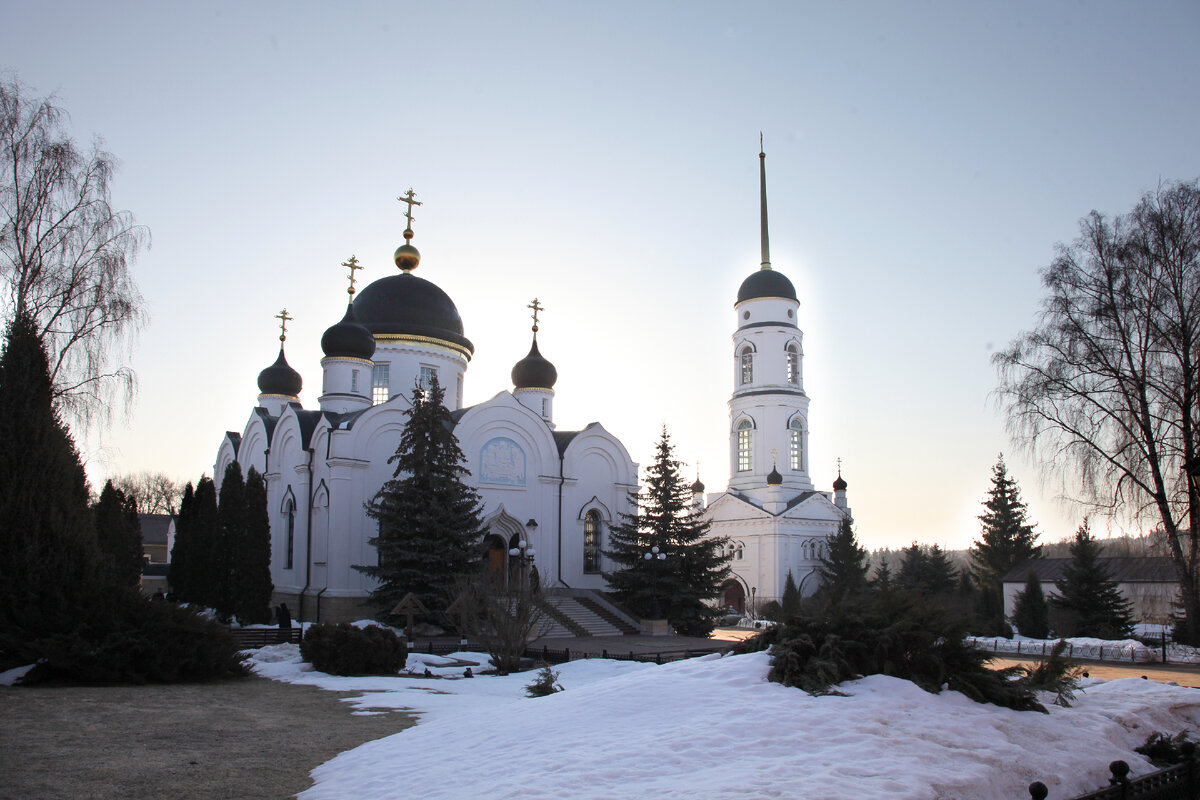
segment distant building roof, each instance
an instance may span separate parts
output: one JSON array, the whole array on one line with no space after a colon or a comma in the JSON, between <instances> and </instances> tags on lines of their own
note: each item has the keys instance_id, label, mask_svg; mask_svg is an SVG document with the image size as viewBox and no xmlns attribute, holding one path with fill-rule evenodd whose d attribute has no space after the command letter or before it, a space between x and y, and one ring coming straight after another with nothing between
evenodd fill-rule
<instances>
[{"instance_id":1,"label":"distant building roof","mask_svg":"<svg viewBox=\"0 0 1200 800\"><path fill-rule=\"evenodd\" d=\"M168 531L173 518L170 514L138 514L141 530L143 544L156 545L166 545L168 541Z\"/></svg>"},{"instance_id":2,"label":"distant building roof","mask_svg":"<svg viewBox=\"0 0 1200 800\"><path fill-rule=\"evenodd\" d=\"M1171 559L1167 557L1135 557L1124 556L1097 559L1107 568L1112 581L1118 583L1147 583L1176 582L1176 577ZM1004 583L1019 583L1024 584L1031 572L1036 573L1041 583L1056 583L1061 580L1065 570L1071 562L1070 558L1031 559L1011 570L1002 579Z\"/></svg>"}]
</instances>

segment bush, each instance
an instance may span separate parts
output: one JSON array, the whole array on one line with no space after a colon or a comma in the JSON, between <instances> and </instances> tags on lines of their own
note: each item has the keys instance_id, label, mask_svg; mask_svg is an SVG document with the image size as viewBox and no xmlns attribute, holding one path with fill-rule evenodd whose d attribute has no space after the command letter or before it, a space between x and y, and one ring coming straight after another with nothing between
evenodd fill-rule
<instances>
[{"instance_id":1,"label":"bush","mask_svg":"<svg viewBox=\"0 0 1200 800\"><path fill-rule=\"evenodd\" d=\"M784 616L784 611L780 602L772 600L764 604L759 610L757 616L763 619L777 622L782 620Z\"/></svg>"},{"instance_id":2,"label":"bush","mask_svg":"<svg viewBox=\"0 0 1200 800\"><path fill-rule=\"evenodd\" d=\"M734 652L752 652L770 647L773 659L767 679L817 694L830 694L838 683L871 674L882 674L908 680L935 694L945 687L961 692L977 702L988 702L1019 710L1045 711L1024 679L1016 679L1021 669L991 670L986 667L990 656L965 644L963 625L940 608L908 593L895 593L887 604L878 602L837 608L824 615L801 614L732 648Z\"/></svg>"},{"instance_id":3,"label":"bush","mask_svg":"<svg viewBox=\"0 0 1200 800\"><path fill-rule=\"evenodd\" d=\"M551 669L549 665L544 664L539 671L534 681L525 687L526 695L530 697L542 697L564 690L557 682L560 673Z\"/></svg>"},{"instance_id":4,"label":"bush","mask_svg":"<svg viewBox=\"0 0 1200 800\"><path fill-rule=\"evenodd\" d=\"M344 675L395 674L405 665L408 653L406 643L390 629L374 625L358 628L348 623L322 623L309 627L301 644L301 656L318 670L329 674Z\"/></svg>"},{"instance_id":5,"label":"bush","mask_svg":"<svg viewBox=\"0 0 1200 800\"><path fill-rule=\"evenodd\" d=\"M1157 767L1164 768L1181 763L1193 757L1195 752L1195 744L1190 741L1186 729L1172 737L1161 732L1153 732L1143 745L1135 748L1135 752L1144 755Z\"/></svg>"},{"instance_id":6,"label":"bush","mask_svg":"<svg viewBox=\"0 0 1200 800\"><path fill-rule=\"evenodd\" d=\"M120 589L102 597L93 605L81 610L73 622L39 634L9 630L0 640L0 648L10 660L38 664L23 681L54 680L93 685L125 683L135 684L198 681L247 675L235 644L227 629L191 610L170 603L149 601L133 589Z\"/></svg>"}]
</instances>

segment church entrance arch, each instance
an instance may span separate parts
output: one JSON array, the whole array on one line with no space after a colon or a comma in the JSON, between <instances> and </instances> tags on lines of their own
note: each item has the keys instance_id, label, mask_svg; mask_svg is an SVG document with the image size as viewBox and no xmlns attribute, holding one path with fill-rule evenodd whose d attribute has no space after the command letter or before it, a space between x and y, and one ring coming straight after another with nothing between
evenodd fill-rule
<instances>
[{"instance_id":1,"label":"church entrance arch","mask_svg":"<svg viewBox=\"0 0 1200 800\"><path fill-rule=\"evenodd\" d=\"M489 534L484 537L483 546L485 572L489 578L500 579L506 574L507 548L503 538L494 534Z\"/></svg>"},{"instance_id":2,"label":"church entrance arch","mask_svg":"<svg viewBox=\"0 0 1200 800\"><path fill-rule=\"evenodd\" d=\"M486 548L486 569L489 575L502 582L506 587L513 569L508 553L523 536L524 529L520 522L510 515L502 508L485 520L486 533L483 541Z\"/></svg>"},{"instance_id":3,"label":"church entrance arch","mask_svg":"<svg viewBox=\"0 0 1200 800\"><path fill-rule=\"evenodd\" d=\"M722 587L723 606L735 609L739 613L746 613L746 594L745 589L741 582L735 578L731 578Z\"/></svg>"}]
</instances>

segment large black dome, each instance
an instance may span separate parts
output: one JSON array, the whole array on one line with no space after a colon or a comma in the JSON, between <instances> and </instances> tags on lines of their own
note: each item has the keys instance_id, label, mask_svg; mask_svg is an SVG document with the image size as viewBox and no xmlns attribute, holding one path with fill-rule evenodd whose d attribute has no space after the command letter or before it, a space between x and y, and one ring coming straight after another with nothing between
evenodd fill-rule
<instances>
[{"instance_id":1,"label":"large black dome","mask_svg":"<svg viewBox=\"0 0 1200 800\"><path fill-rule=\"evenodd\" d=\"M274 364L261 371L258 377L258 385L261 393L291 397L298 396L302 388L302 379L299 373L288 365L281 345L278 357Z\"/></svg>"},{"instance_id":2,"label":"large black dome","mask_svg":"<svg viewBox=\"0 0 1200 800\"><path fill-rule=\"evenodd\" d=\"M375 336L402 335L426 337L453 343L473 353L473 345L463 334L462 320L455 305L448 295L433 283L408 273L401 273L376 280L363 289L353 303L355 314L359 323Z\"/></svg>"},{"instance_id":3,"label":"large black dome","mask_svg":"<svg viewBox=\"0 0 1200 800\"><path fill-rule=\"evenodd\" d=\"M551 389L557 379L557 371L553 364L541 356L535 339L529 354L514 366L511 373L512 380L515 388L520 389L540 388Z\"/></svg>"},{"instance_id":4,"label":"large black dome","mask_svg":"<svg viewBox=\"0 0 1200 800\"><path fill-rule=\"evenodd\" d=\"M776 297L797 300L795 290L789 279L781 273L772 269L762 269L755 272L745 279L739 289L737 299L739 303L746 300L760 298Z\"/></svg>"},{"instance_id":5,"label":"large black dome","mask_svg":"<svg viewBox=\"0 0 1200 800\"><path fill-rule=\"evenodd\" d=\"M321 347L327 357L370 359L374 353L375 341L370 332L358 322L352 302L350 303L342 320L326 330L321 340Z\"/></svg>"}]
</instances>

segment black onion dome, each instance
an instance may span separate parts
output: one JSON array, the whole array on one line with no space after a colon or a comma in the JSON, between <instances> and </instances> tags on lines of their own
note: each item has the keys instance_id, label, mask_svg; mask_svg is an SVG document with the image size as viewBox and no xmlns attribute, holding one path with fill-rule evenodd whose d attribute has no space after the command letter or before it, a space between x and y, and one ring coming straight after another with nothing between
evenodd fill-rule
<instances>
[{"instance_id":1,"label":"black onion dome","mask_svg":"<svg viewBox=\"0 0 1200 800\"><path fill-rule=\"evenodd\" d=\"M842 491L846 490L848 486L847 482L843 479L839 473L833 484L833 489L836 491Z\"/></svg>"},{"instance_id":2,"label":"black onion dome","mask_svg":"<svg viewBox=\"0 0 1200 800\"><path fill-rule=\"evenodd\" d=\"M535 339L527 356L518 362L512 369L511 376L515 388L520 389L540 388L551 389L557 380L557 371L553 364L544 358L540 353Z\"/></svg>"},{"instance_id":3,"label":"black onion dome","mask_svg":"<svg viewBox=\"0 0 1200 800\"><path fill-rule=\"evenodd\" d=\"M321 339L321 347L326 357L336 357L357 358L366 360L371 358L375 350L375 341L370 331L358 322L353 303L350 303L342 320L326 330Z\"/></svg>"},{"instance_id":4,"label":"black onion dome","mask_svg":"<svg viewBox=\"0 0 1200 800\"><path fill-rule=\"evenodd\" d=\"M298 396L302 387L302 376L287 364L282 344L278 357L274 364L261 371L258 377L258 385L261 393L294 397Z\"/></svg>"},{"instance_id":5,"label":"black onion dome","mask_svg":"<svg viewBox=\"0 0 1200 800\"><path fill-rule=\"evenodd\" d=\"M795 290L789 279L780 272L770 269L762 269L753 273L743 281L738 291L737 302L758 298L779 297L793 300L797 300Z\"/></svg>"},{"instance_id":6,"label":"black onion dome","mask_svg":"<svg viewBox=\"0 0 1200 800\"><path fill-rule=\"evenodd\" d=\"M432 283L409 273L401 273L376 280L363 289L353 303L358 322L374 336L403 335L426 337L448 342L463 348L469 353L474 353L473 345L463 334L462 320L454 303L444 291Z\"/></svg>"},{"instance_id":7,"label":"black onion dome","mask_svg":"<svg viewBox=\"0 0 1200 800\"><path fill-rule=\"evenodd\" d=\"M694 494L699 494L705 492L705 485L698 479L692 484L691 489Z\"/></svg>"},{"instance_id":8,"label":"black onion dome","mask_svg":"<svg viewBox=\"0 0 1200 800\"><path fill-rule=\"evenodd\" d=\"M781 474L777 470L774 466L772 470L767 477L767 486L777 486L782 485L783 479Z\"/></svg>"}]
</instances>

